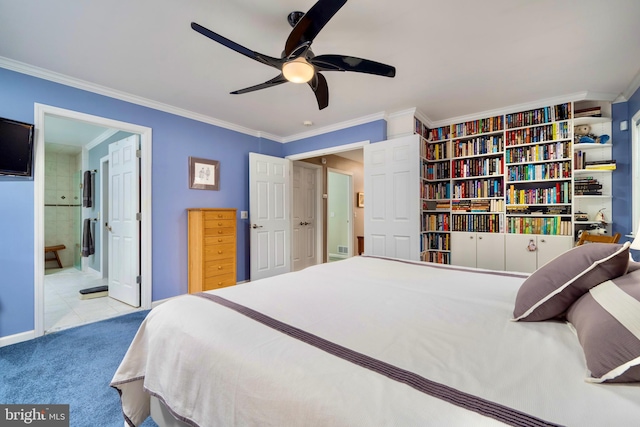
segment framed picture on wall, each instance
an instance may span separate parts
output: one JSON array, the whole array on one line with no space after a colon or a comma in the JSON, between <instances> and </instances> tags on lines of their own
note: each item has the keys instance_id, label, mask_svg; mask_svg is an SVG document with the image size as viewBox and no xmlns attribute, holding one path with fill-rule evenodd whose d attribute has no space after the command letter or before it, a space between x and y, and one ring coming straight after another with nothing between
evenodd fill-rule
<instances>
[{"instance_id":1,"label":"framed picture on wall","mask_svg":"<svg viewBox=\"0 0 640 427\"><path fill-rule=\"evenodd\" d=\"M189 188L193 189L214 190L219 190L219 178L220 162L216 160L211 160L194 157L189 157Z\"/></svg>"},{"instance_id":2,"label":"framed picture on wall","mask_svg":"<svg viewBox=\"0 0 640 427\"><path fill-rule=\"evenodd\" d=\"M364 207L364 193L362 192L358 192L357 195L357 207Z\"/></svg>"}]
</instances>

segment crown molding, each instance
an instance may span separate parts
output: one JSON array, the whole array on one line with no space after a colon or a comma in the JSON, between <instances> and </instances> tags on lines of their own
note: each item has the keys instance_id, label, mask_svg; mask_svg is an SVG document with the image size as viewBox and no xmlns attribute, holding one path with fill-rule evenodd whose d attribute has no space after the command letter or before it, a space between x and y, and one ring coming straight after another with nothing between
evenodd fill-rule
<instances>
[{"instance_id":1,"label":"crown molding","mask_svg":"<svg viewBox=\"0 0 640 427\"><path fill-rule=\"evenodd\" d=\"M319 135L344 129L355 126L372 122L378 120L386 120L386 112L379 112L366 116L330 125L310 131L289 136L281 139L283 143L287 143Z\"/></svg>"},{"instance_id":2,"label":"crown molding","mask_svg":"<svg viewBox=\"0 0 640 427\"><path fill-rule=\"evenodd\" d=\"M267 135L258 131L220 120L201 114L162 103L96 84L31 65L0 56L0 67L35 77L94 93L121 100L127 102L161 111L217 126L223 128L252 136L259 137ZM278 136L273 138L280 139Z\"/></svg>"},{"instance_id":3,"label":"crown molding","mask_svg":"<svg viewBox=\"0 0 640 427\"><path fill-rule=\"evenodd\" d=\"M436 127L476 120L515 112L528 110L556 104L586 100L600 100L613 102L619 94L604 93L584 91L550 98L543 99L526 103L508 106L469 115L455 117L447 119L435 121L430 127Z\"/></svg>"},{"instance_id":4,"label":"crown molding","mask_svg":"<svg viewBox=\"0 0 640 427\"><path fill-rule=\"evenodd\" d=\"M83 147L87 150L90 150L109 138L119 132L119 129L108 129L88 143Z\"/></svg>"}]
</instances>

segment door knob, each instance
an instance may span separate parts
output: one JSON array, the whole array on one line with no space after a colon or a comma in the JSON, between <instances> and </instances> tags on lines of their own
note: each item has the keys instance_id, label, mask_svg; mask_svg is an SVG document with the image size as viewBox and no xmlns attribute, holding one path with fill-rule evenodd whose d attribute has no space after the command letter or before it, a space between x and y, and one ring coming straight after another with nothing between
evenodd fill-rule
<instances>
[{"instance_id":1,"label":"door knob","mask_svg":"<svg viewBox=\"0 0 640 427\"><path fill-rule=\"evenodd\" d=\"M306 224L306 223L301 221L300 224L301 226Z\"/></svg>"},{"instance_id":2,"label":"door knob","mask_svg":"<svg viewBox=\"0 0 640 427\"><path fill-rule=\"evenodd\" d=\"M252 227L253 229L262 228L263 226L255 224L252 224Z\"/></svg>"}]
</instances>

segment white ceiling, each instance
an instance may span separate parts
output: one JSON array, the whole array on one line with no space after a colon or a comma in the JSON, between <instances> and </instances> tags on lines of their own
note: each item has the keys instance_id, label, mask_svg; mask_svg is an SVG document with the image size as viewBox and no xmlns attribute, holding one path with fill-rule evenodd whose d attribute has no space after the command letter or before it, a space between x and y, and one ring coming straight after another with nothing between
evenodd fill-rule
<instances>
[{"instance_id":1,"label":"white ceiling","mask_svg":"<svg viewBox=\"0 0 640 427\"><path fill-rule=\"evenodd\" d=\"M316 130L384 112L391 113L414 107L430 121L436 124L479 113L555 98L578 99L585 96L613 100L637 88L640 78L640 0L405 0L385 1L349 0L319 34L312 45L315 54L346 54L394 65L398 73L393 79L356 73L324 72L329 85L330 105L320 112L309 86L290 83L242 95L232 95L228 92L270 80L278 71L251 60L191 30L192 20L250 49L278 58L291 29L286 19L290 11L310 9L315 0L109 0L97 1L57 0L0 0L0 63L38 68L136 97L154 105L160 104L257 132L285 141L311 131L302 121L311 120Z\"/></svg>"}]
</instances>

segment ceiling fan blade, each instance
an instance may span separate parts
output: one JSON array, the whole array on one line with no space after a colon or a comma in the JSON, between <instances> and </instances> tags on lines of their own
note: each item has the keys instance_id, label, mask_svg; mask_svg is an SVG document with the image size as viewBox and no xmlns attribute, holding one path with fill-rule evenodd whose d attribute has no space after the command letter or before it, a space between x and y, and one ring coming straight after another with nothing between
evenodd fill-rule
<instances>
[{"instance_id":1,"label":"ceiling fan blade","mask_svg":"<svg viewBox=\"0 0 640 427\"><path fill-rule=\"evenodd\" d=\"M297 47L306 42L311 43L317 35L327 23L348 0L318 0L316 4L300 19L291 32L285 44L284 57L289 56Z\"/></svg>"},{"instance_id":2,"label":"ceiling fan blade","mask_svg":"<svg viewBox=\"0 0 640 427\"><path fill-rule=\"evenodd\" d=\"M365 59L350 56L338 55L320 55L310 59L309 62L313 64L319 71L345 71L365 73L389 77L394 77L396 72L395 67L381 63Z\"/></svg>"},{"instance_id":3,"label":"ceiling fan blade","mask_svg":"<svg viewBox=\"0 0 640 427\"><path fill-rule=\"evenodd\" d=\"M251 50L220 35L192 21L191 28L197 32L241 54L249 58L281 70L284 61L278 58L274 58Z\"/></svg>"},{"instance_id":4,"label":"ceiling fan blade","mask_svg":"<svg viewBox=\"0 0 640 427\"><path fill-rule=\"evenodd\" d=\"M312 80L308 82L316 97L319 109L321 110L327 107L329 102L329 98L328 85L325 77L319 73L316 72Z\"/></svg>"},{"instance_id":5,"label":"ceiling fan blade","mask_svg":"<svg viewBox=\"0 0 640 427\"><path fill-rule=\"evenodd\" d=\"M281 74L266 82L253 86L238 90L231 92L231 94L242 94L258 90L267 88L281 84L287 82L287 81L282 74Z\"/></svg>"}]
</instances>

